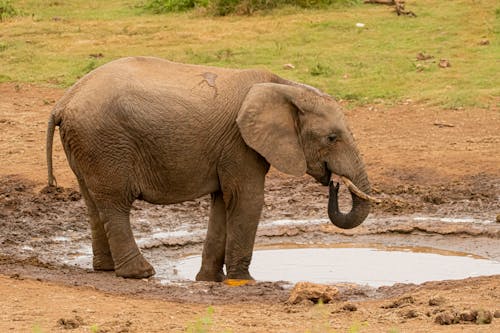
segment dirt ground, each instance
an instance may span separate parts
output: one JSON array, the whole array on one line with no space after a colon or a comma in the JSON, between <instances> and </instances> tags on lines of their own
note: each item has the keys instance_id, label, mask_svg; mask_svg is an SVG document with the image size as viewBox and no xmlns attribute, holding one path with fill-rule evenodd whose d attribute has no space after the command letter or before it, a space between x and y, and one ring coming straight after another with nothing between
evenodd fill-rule
<instances>
[{"instance_id":1,"label":"dirt ground","mask_svg":"<svg viewBox=\"0 0 500 333\"><path fill-rule=\"evenodd\" d=\"M23 84L0 84L0 332L61 332L70 329L75 332L335 332L500 332L500 307L500 275L376 288L351 284L338 284L339 293L331 303L316 306L309 302L293 305L287 303L291 287L281 282L259 282L252 286L234 287L213 283L184 282L164 284L157 278L136 281L117 278L111 273L93 272L86 262L79 262L90 244L85 208L57 136L55 140L54 169L60 189L48 191L43 189L46 183L45 144L46 123L51 109L64 90ZM500 144L500 110L469 109L447 110L419 105L409 101L394 105L371 105L346 109L346 115L365 160L374 191L382 200L365 223L356 229L344 231L327 224L294 224L271 226L267 221L324 219L326 215L327 190L308 177L293 178L271 170L266 182L266 203L256 243L258 247L278 246L283 244L375 244L386 246L433 248L442 251L461 252L500 261ZM144 254L157 268L163 260L174 260L187 254L200 253L208 210L207 197L166 207L137 202L132 214L134 232ZM172 238L148 237L160 231L177 232L181 226L187 234ZM462 223L446 223L443 218L463 219Z\"/></svg>"}]
</instances>

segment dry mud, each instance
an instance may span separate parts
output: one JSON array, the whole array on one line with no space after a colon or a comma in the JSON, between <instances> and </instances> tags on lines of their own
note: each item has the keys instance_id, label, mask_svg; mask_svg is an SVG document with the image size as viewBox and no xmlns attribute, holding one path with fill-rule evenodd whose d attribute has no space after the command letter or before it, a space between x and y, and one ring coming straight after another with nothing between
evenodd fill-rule
<instances>
[{"instance_id":1,"label":"dry mud","mask_svg":"<svg viewBox=\"0 0 500 333\"><path fill-rule=\"evenodd\" d=\"M208 328L215 332L230 330L234 332L269 332L344 331L359 323L361 331L386 332L393 328L407 332L454 331L492 332L500 329L500 319L494 318L495 311L500 310L500 275L453 281L429 282L420 285L405 284L376 288L345 283L337 285L339 292L334 301L321 307L308 304L288 305L290 286L284 282L259 282L250 286L231 288L223 284L182 281L166 284L155 278L137 281L118 278L109 272L93 272L89 265L90 237L85 208L57 138L54 152L55 172L60 188L47 190L44 186L46 174L44 156L46 122L52 105L62 94L62 90L25 85L0 84L0 295L0 331L29 332L39 327L43 332L62 331L69 328L87 333L93 327L105 332L148 332L184 331L202 318L211 317ZM364 157L375 192L382 200L364 224L353 230L340 230L326 222L327 189L306 176L299 178L289 177L272 170L267 178L266 201L256 243L257 248L274 248L286 245L323 246L333 245L414 248L459 252L500 261L500 159L499 110L439 110L411 104L391 106L371 106L347 109L346 114ZM142 251L154 266L176 261L187 255L200 253L206 227L209 204L208 197L172 206L157 206L137 201L132 212L133 229ZM483 323L488 316L484 311L491 311L492 323ZM212 304L215 312L209 315L204 311ZM441 301L430 301L441 296Z\"/></svg>"}]
</instances>

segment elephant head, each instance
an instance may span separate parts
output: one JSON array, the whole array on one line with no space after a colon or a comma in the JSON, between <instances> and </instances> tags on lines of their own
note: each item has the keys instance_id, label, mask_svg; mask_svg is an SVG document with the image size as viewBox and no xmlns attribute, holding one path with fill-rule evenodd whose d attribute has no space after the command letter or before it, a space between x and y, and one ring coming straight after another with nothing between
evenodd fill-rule
<instances>
[{"instance_id":1,"label":"elephant head","mask_svg":"<svg viewBox=\"0 0 500 333\"><path fill-rule=\"evenodd\" d=\"M341 228L348 229L356 227L364 221L370 210L370 203L366 194L370 192L370 186L363 162L355 143L353 136L347 125L341 108L334 99L314 88L305 85L293 84L262 83L253 85L247 94L237 116L237 123L245 143L261 155L273 166L284 173L300 176L307 173L326 186L330 185L330 194L328 208L329 217L333 224ZM348 214L341 213L338 208L337 185L333 185L331 178L332 172L351 183L352 208Z\"/></svg>"}]
</instances>

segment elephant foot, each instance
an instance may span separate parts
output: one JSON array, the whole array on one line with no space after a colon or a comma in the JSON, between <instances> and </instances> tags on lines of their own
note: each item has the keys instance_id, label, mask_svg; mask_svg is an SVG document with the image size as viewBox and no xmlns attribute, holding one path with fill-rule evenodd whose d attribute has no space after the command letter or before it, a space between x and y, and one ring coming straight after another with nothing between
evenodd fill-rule
<instances>
[{"instance_id":1,"label":"elephant foot","mask_svg":"<svg viewBox=\"0 0 500 333\"><path fill-rule=\"evenodd\" d=\"M112 271L115 269L114 266L114 262L111 256L112 255L94 255L93 258L93 269L96 271Z\"/></svg>"},{"instance_id":2,"label":"elephant foot","mask_svg":"<svg viewBox=\"0 0 500 333\"><path fill-rule=\"evenodd\" d=\"M227 280L244 280L253 281L254 279L249 273L248 271L242 272L233 272L229 271L227 275Z\"/></svg>"},{"instance_id":3,"label":"elephant foot","mask_svg":"<svg viewBox=\"0 0 500 333\"><path fill-rule=\"evenodd\" d=\"M224 281L226 277L222 270L216 271L211 270L209 271L201 269L196 276L196 281L203 281L220 282Z\"/></svg>"},{"instance_id":4,"label":"elephant foot","mask_svg":"<svg viewBox=\"0 0 500 333\"><path fill-rule=\"evenodd\" d=\"M138 255L118 266L115 266L115 272L117 276L127 278L136 278L138 279L143 278L147 278L155 274L155 269L143 258L142 254L138 254Z\"/></svg>"}]
</instances>

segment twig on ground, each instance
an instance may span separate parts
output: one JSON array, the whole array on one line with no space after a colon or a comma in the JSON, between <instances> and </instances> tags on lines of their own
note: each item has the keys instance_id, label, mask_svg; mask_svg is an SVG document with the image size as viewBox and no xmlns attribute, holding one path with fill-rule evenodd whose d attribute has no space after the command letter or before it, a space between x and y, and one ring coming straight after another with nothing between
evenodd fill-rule
<instances>
[{"instance_id":1,"label":"twig on ground","mask_svg":"<svg viewBox=\"0 0 500 333\"><path fill-rule=\"evenodd\" d=\"M412 11L406 10L405 7L405 1L403 0L365 0L364 3L369 4L379 4L384 5L395 6L395 12L396 12L398 16L403 15L414 17L418 16Z\"/></svg>"}]
</instances>

